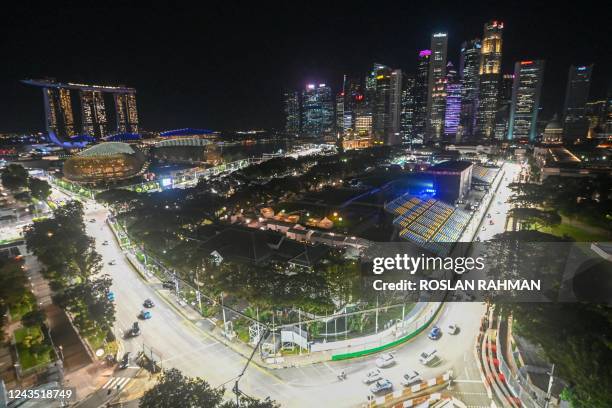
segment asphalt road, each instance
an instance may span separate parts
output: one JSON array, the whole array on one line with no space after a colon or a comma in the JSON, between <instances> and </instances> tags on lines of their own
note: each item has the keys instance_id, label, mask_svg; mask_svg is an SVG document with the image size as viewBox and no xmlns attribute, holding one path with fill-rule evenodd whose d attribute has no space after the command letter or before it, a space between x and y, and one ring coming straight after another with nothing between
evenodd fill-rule
<instances>
[{"instance_id":1,"label":"asphalt road","mask_svg":"<svg viewBox=\"0 0 612 408\"><path fill-rule=\"evenodd\" d=\"M224 385L231 390L234 379L244 367L245 358L206 334L206 329L197 327L174 311L156 292L159 288L144 282L128 263L105 222L108 213L101 205L89 204L86 208L86 220L95 219L94 223L87 222L87 232L96 239L96 246L104 261L103 273L111 274L116 298L117 321L115 326L116 336L121 337L135 322L146 298L152 299L156 305L152 310L153 319L140 322L142 334L138 337L124 340L124 350L135 354L144 348L147 353L153 352L157 359L161 359L163 368L176 367L189 376L201 376L215 387ZM452 369L456 380L452 391L469 406L488 406L490 401L486 396L473 356L472 350L484 308L482 303L446 303L436 324L443 328L452 322L461 329L457 335L443 334L439 340L433 341L422 335L393 350L396 365L382 370L385 377L392 381L395 389L401 388L400 379L408 370L417 370L425 380ZM269 396L286 407L348 407L363 404L370 392L362 380L368 371L374 368L377 355L338 362L328 362L302 367L267 370L252 364L241 381L241 390L258 398ZM503 231L506 211L510 208L506 201L509 195L507 185L518 172L518 165L506 165L507 181L503 181L491 206L495 224L490 226L487 218L482 219L487 230L478 233L482 241L496 234ZM418 353L433 346L438 350L440 361L436 367L424 367L418 361ZM341 381L336 376L344 369L348 379ZM114 259L117 265L107 264ZM103 241L108 241L109 245L102 245Z\"/></svg>"}]
</instances>

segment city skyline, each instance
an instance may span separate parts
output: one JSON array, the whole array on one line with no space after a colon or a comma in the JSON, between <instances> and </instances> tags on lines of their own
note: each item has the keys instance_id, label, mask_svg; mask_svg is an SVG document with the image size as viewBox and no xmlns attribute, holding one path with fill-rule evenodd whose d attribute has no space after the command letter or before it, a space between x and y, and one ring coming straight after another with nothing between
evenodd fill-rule
<instances>
[{"instance_id":1,"label":"city skyline","mask_svg":"<svg viewBox=\"0 0 612 408\"><path fill-rule=\"evenodd\" d=\"M360 76L371 68L374 62L401 69L407 75L416 75L418 50L429 48L431 35L436 32L448 33L448 59L458 68L461 42L481 37L483 23L496 18L505 23L501 74L511 74L515 61L532 58L547 60L542 93L542 117L549 118L555 113L562 114L569 65L594 64L591 89L594 97L604 97L608 84L605 75L611 65L604 48L605 26L596 22L602 17L592 10L578 10L574 20L590 21L593 29L576 39L579 26L557 33L552 27L571 24L573 18L540 6L520 17L508 7L497 10L481 8L460 21L453 19L453 5L446 12L433 16L425 9L414 6L393 14L376 10L371 17L360 17L359 29L347 30L342 48L327 41L336 29L335 22L351 25L353 15L340 13L340 8L327 9L311 22L310 36L294 28L309 15L289 11L285 22L269 25L282 10L262 16L263 26L255 34L249 30L253 24L246 16L247 9L232 17L225 14L216 22L195 19L182 13L173 12L172 18L188 24L167 23L179 30L170 35L171 27L161 25L158 33L140 32L146 21L166 21L150 12L127 8L96 12L91 24L101 24L104 39L94 51L86 47L78 60L62 58L63 52L71 52L71 47L64 51L58 44L63 41L77 48L82 41L75 35L80 29L66 23L84 13L85 9L66 9L56 18L59 28L44 47L40 40L45 27L34 14L15 11L15 18L4 27L7 57L14 63L4 68L0 86L2 90L2 131L44 130L43 113L35 90L26 88L16 81L26 78L54 77L61 81L115 84L128 84L139 90L139 115L144 129L164 129L193 126L223 130L246 128L283 128L282 99L284 88L301 88L311 82L330 84L334 95L341 89L343 75ZM130 30L121 26L113 33L103 23L108 13L139 17ZM390 28L381 29L376 23L383 14L388 20ZM118 46L127 32L132 45ZM200 32L188 27L191 20L197 22ZM236 114L236 101L240 101L240 115ZM522 35L528 27L533 34ZM280 41L279 33L289 40ZM241 29L229 35L233 27ZM581 13L589 19L578 19ZM187 75L191 81L182 81Z\"/></svg>"}]
</instances>

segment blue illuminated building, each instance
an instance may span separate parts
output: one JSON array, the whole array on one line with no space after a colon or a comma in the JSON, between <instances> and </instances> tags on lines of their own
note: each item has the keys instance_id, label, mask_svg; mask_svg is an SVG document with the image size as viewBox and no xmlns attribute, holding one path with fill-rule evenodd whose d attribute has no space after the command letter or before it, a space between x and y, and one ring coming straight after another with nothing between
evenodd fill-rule
<instances>
[{"instance_id":1,"label":"blue illuminated building","mask_svg":"<svg viewBox=\"0 0 612 408\"><path fill-rule=\"evenodd\" d=\"M457 75L457 72L451 62L447 63L446 88L446 99L445 118L444 133L447 138L456 136L459 124L461 111L462 87Z\"/></svg>"}]
</instances>

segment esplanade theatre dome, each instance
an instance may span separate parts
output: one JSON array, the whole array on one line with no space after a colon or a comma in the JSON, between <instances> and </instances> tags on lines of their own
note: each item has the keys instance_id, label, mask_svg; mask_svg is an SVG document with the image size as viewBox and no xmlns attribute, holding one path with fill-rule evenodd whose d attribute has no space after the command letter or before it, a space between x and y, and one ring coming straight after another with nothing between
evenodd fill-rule
<instances>
[{"instance_id":1,"label":"esplanade theatre dome","mask_svg":"<svg viewBox=\"0 0 612 408\"><path fill-rule=\"evenodd\" d=\"M82 151L65 161L63 168L64 176L69 180L84 183L91 183L116 181L130 178L139 174L143 169L145 162L145 158L142 152L128 144L119 142L105 142L93 146Z\"/></svg>"}]
</instances>

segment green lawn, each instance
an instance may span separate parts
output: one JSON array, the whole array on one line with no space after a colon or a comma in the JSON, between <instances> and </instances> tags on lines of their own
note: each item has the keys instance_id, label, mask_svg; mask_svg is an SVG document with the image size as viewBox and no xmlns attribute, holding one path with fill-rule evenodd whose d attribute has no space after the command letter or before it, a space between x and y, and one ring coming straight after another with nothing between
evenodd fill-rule
<instances>
[{"instance_id":1,"label":"green lawn","mask_svg":"<svg viewBox=\"0 0 612 408\"><path fill-rule=\"evenodd\" d=\"M11 306L10 311L11 320L16 321L21 320L22 316L31 311L35 308L36 304L36 300L33 294L28 291L24 297L22 301L15 305Z\"/></svg>"},{"instance_id":2,"label":"green lawn","mask_svg":"<svg viewBox=\"0 0 612 408\"><path fill-rule=\"evenodd\" d=\"M14 332L19 359L22 370L26 370L39 365L50 363L53 359L52 347L46 343L40 327L22 327Z\"/></svg>"},{"instance_id":3,"label":"green lawn","mask_svg":"<svg viewBox=\"0 0 612 408\"><path fill-rule=\"evenodd\" d=\"M606 241L610 241L610 238L604 234L598 234L570 224L563 223L559 225L552 227L543 227L539 229L539 231L561 237L566 235L578 242Z\"/></svg>"}]
</instances>

